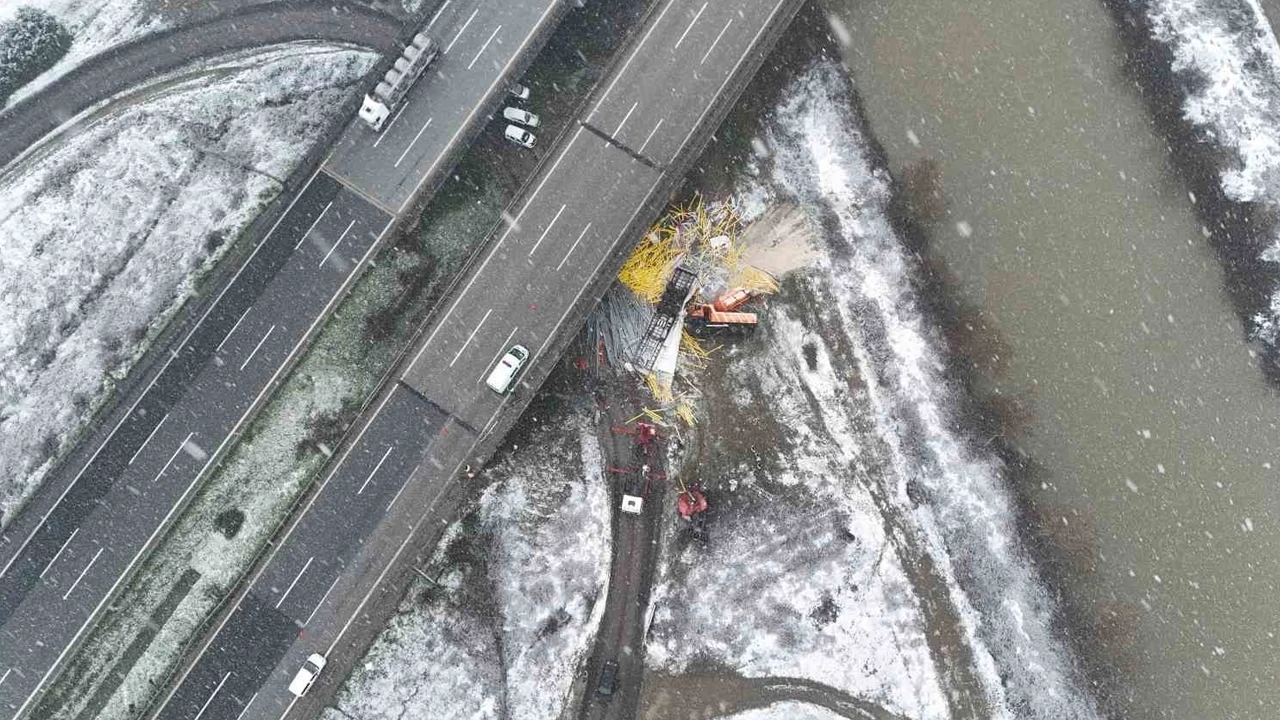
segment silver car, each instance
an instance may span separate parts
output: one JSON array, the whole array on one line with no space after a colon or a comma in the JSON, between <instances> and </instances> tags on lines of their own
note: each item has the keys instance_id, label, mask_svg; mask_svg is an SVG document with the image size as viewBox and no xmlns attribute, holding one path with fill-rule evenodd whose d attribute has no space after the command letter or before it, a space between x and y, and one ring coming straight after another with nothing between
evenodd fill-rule
<instances>
[{"instance_id":1,"label":"silver car","mask_svg":"<svg viewBox=\"0 0 1280 720\"><path fill-rule=\"evenodd\" d=\"M532 149L535 145L536 141L536 136L526 130L515 125L508 124L505 129L504 134L507 140L526 148Z\"/></svg>"},{"instance_id":2,"label":"silver car","mask_svg":"<svg viewBox=\"0 0 1280 720\"><path fill-rule=\"evenodd\" d=\"M511 122L516 123L532 128L537 128L540 124L540 118L535 114L519 108L511 107L506 107L503 111L503 118Z\"/></svg>"}]
</instances>

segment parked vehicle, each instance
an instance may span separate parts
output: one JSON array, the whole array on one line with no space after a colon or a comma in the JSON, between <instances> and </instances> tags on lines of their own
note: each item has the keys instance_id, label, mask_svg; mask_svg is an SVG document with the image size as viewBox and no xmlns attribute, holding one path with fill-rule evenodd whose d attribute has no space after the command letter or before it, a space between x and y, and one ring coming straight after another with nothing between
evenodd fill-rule
<instances>
[{"instance_id":1,"label":"parked vehicle","mask_svg":"<svg viewBox=\"0 0 1280 720\"><path fill-rule=\"evenodd\" d=\"M618 671L619 667L617 661L610 660L603 663L596 690L597 695L605 699L611 698L615 692L616 688Z\"/></svg>"},{"instance_id":2,"label":"parked vehicle","mask_svg":"<svg viewBox=\"0 0 1280 720\"><path fill-rule=\"evenodd\" d=\"M301 697L307 693L326 664L326 657L314 652L304 663L302 668L298 671L288 688L293 695Z\"/></svg>"},{"instance_id":3,"label":"parked vehicle","mask_svg":"<svg viewBox=\"0 0 1280 720\"><path fill-rule=\"evenodd\" d=\"M503 111L503 116L506 120L524 125L531 128L537 128L540 124L540 120L537 115L522 109L513 107L506 107Z\"/></svg>"},{"instance_id":4,"label":"parked vehicle","mask_svg":"<svg viewBox=\"0 0 1280 720\"><path fill-rule=\"evenodd\" d=\"M387 72L371 93L366 95L358 115L376 131L380 131L387 119L403 100L409 90L439 53L439 45L424 33L419 33Z\"/></svg>"},{"instance_id":5,"label":"parked vehicle","mask_svg":"<svg viewBox=\"0 0 1280 720\"><path fill-rule=\"evenodd\" d=\"M508 87L508 94L515 99L522 101L527 101L530 96L530 89L526 86L519 84L513 84Z\"/></svg>"},{"instance_id":6,"label":"parked vehicle","mask_svg":"<svg viewBox=\"0 0 1280 720\"><path fill-rule=\"evenodd\" d=\"M499 394L505 394L509 389L519 371L528 358L529 352L523 345L515 345L507 351L488 376L486 383L489 388Z\"/></svg>"},{"instance_id":7,"label":"parked vehicle","mask_svg":"<svg viewBox=\"0 0 1280 720\"><path fill-rule=\"evenodd\" d=\"M535 146L536 140L536 136L529 132L515 125L508 124L504 132L504 136L510 141L523 147L531 149Z\"/></svg>"}]
</instances>

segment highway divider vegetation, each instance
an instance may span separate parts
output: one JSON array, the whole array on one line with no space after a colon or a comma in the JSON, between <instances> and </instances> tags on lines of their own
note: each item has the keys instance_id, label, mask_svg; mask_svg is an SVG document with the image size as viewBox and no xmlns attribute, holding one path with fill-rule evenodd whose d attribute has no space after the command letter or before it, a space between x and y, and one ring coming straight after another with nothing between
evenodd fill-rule
<instances>
[{"instance_id":1,"label":"highway divider vegetation","mask_svg":"<svg viewBox=\"0 0 1280 720\"><path fill-rule=\"evenodd\" d=\"M56 64L69 50L72 40L72 34L60 21L47 11L29 7L22 7L17 10L16 15L12 20L0 23L0 108L5 105L12 93Z\"/></svg>"}]
</instances>

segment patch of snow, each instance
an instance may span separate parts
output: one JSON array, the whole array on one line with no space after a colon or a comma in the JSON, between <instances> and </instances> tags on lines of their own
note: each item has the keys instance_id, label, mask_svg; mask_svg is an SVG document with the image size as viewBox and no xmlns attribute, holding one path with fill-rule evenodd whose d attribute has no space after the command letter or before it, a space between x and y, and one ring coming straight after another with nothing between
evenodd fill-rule
<instances>
[{"instance_id":1,"label":"patch of snow","mask_svg":"<svg viewBox=\"0 0 1280 720\"><path fill-rule=\"evenodd\" d=\"M324 717L357 720L500 718L543 720L560 716L567 706L574 677L589 652L604 606L609 568L610 507L601 453L590 421L579 415L566 422L542 427L536 440L485 473L498 479L483 495L473 521L452 525L426 572L440 577L437 586L420 578L408 591L398 613L338 694L335 708L328 708Z\"/></svg>"},{"instance_id":2,"label":"patch of snow","mask_svg":"<svg viewBox=\"0 0 1280 720\"><path fill-rule=\"evenodd\" d=\"M772 704L766 707L749 710L722 717L720 720L843 720L844 716L821 707L804 703L787 701Z\"/></svg>"},{"instance_id":3,"label":"patch of snow","mask_svg":"<svg viewBox=\"0 0 1280 720\"><path fill-rule=\"evenodd\" d=\"M185 72L156 98L127 108L84 129L0 179L0 311L0 525L5 524L46 475L56 451L70 442L145 350L153 334L193 292L196 283L279 190L280 184L328 124L352 83L365 74L377 57L368 52L302 43L226 59Z\"/></svg>"},{"instance_id":4,"label":"patch of snow","mask_svg":"<svg viewBox=\"0 0 1280 720\"><path fill-rule=\"evenodd\" d=\"M72 44L65 56L52 67L13 93L6 106L11 105L51 83L86 60L114 46L126 43L139 37L165 29L164 24L154 17L150 9L153 0L25 0L0 3L0 21L9 19L22 6L36 7L47 11L58 19L73 35Z\"/></svg>"}]
</instances>

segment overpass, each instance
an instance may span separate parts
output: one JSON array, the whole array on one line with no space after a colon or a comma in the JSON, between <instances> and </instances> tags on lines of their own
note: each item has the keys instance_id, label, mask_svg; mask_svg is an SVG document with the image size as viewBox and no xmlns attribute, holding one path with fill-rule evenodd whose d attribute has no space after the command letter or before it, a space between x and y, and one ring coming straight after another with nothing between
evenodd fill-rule
<instances>
[{"instance_id":1,"label":"overpass","mask_svg":"<svg viewBox=\"0 0 1280 720\"><path fill-rule=\"evenodd\" d=\"M252 254L167 355L133 402L123 409L95 451L53 492L45 493L11 524L0 542L0 718L18 718L29 712L91 628L193 496L211 466L220 459L280 383L396 225L446 177L453 161L484 125L508 83L521 73L571 6L571 0L537 0L512 4L501 0L445 0L432 17L428 29L446 49L411 92L395 124L376 135L356 120L344 130L333 152L252 250Z\"/></svg>"},{"instance_id":2,"label":"overpass","mask_svg":"<svg viewBox=\"0 0 1280 720\"><path fill-rule=\"evenodd\" d=\"M511 220L465 272L445 309L426 323L358 431L219 622L151 717L166 720L270 720L314 714L335 690L398 604L415 562L432 547L468 492L467 466L479 467L514 423L598 299L608 287L634 241L664 204L800 5L800 0L665 0L656 4L622 63L591 97L549 158L532 189L509 208ZM505 348L517 341L534 351L514 393L498 397L482 381ZM301 702L286 691L287 684L309 653L326 654L329 664L311 693Z\"/></svg>"}]
</instances>

